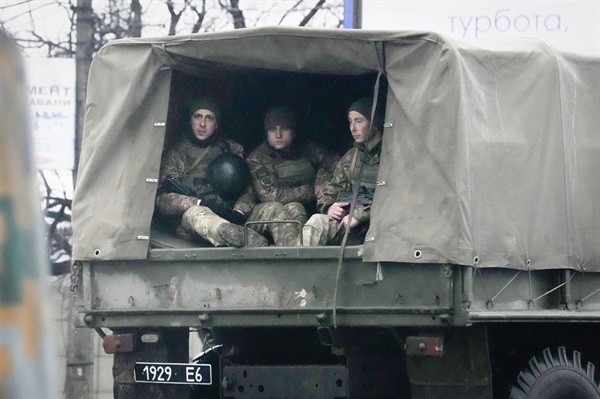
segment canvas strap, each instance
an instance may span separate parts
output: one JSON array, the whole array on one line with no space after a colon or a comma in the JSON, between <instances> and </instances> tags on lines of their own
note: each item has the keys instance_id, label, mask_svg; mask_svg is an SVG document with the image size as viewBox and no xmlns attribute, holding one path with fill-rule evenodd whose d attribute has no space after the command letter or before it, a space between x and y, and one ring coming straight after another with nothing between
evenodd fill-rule
<instances>
[{"instance_id":1,"label":"canvas strap","mask_svg":"<svg viewBox=\"0 0 600 399\"><path fill-rule=\"evenodd\" d=\"M204 150L193 163L190 167L185 169L181 175L181 177L184 177L197 167L207 155L210 148L210 146L207 146Z\"/></svg>"}]
</instances>

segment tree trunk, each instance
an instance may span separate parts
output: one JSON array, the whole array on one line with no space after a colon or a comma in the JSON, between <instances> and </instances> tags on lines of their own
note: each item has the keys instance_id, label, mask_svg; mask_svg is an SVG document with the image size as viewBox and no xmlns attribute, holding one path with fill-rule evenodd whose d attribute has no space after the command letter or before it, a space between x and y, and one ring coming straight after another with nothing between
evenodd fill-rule
<instances>
[{"instance_id":1,"label":"tree trunk","mask_svg":"<svg viewBox=\"0 0 600 399\"><path fill-rule=\"evenodd\" d=\"M230 0L231 7L229 11L233 18L234 26L235 29L245 28L246 26L245 22L245 18L242 11L239 8L239 0Z\"/></svg>"},{"instance_id":2,"label":"tree trunk","mask_svg":"<svg viewBox=\"0 0 600 399\"><path fill-rule=\"evenodd\" d=\"M132 0L131 5L132 20L131 21L131 37L141 37L142 31L142 10L141 5L139 0Z\"/></svg>"}]
</instances>

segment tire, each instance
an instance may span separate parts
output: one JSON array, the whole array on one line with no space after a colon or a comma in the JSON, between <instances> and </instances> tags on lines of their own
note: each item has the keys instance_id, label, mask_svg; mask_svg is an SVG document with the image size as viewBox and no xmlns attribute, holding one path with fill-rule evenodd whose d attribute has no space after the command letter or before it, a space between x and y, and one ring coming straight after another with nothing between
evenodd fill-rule
<instances>
[{"instance_id":1,"label":"tire","mask_svg":"<svg viewBox=\"0 0 600 399\"><path fill-rule=\"evenodd\" d=\"M516 385L511 388L510 399L600 399L600 385L595 379L595 366L588 362L585 370L581 364L581 356L578 351L574 351L572 360L568 357L565 347L558 347L558 357L552 355L550 348L546 348L541 359L534 356L529 362L529 367L519 373Z\"/></svg>"}]
</instances>

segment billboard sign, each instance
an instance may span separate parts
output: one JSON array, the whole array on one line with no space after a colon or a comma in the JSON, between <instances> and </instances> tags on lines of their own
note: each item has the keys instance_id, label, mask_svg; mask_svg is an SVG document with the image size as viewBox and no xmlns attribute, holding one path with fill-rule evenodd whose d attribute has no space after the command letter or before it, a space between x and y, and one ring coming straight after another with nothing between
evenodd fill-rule
<instances>
[{"instance_id":1,"label":"billboard sign","mask_svg":"<svg viewBox=\"0 0 600 399\"><path fill-rule=\"evenodd\" d=\"M362 0L362 28L380 30L422 30L438 32L464 41L471 42L487 38L501 38L528 37L542 40L558 49L588 55L600 56L600 1L531 1L505 2L485 0L475 1L465 1L439 0L435 1L383 0Z\"/></svg>"},{"instance_id":2,"label":"billboard sign","mask_svg":"<svg viewBox=\"0 0 600 399\"><path fill-rule=\"evenodd\" d=\"M32 118L35 164L38 169L72 170L74 166L75 120L76 109L75 98L75 60L71 58L27 58L25 62L29 95L29 102Z\"/></svg>"}]
</instances>

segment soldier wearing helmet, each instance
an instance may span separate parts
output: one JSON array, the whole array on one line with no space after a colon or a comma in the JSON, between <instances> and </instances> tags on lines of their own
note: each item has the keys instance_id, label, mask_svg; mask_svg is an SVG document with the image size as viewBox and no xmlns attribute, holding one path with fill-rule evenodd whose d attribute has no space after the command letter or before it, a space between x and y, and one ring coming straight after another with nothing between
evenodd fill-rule
<instances>
[{"instance_id":1,"label":"soldier wearing helmet","mask_svg":"<svg viewBox=\"0 0 600 399\"><path fill-rule=\"evenodd\" d=\"M192 100L188 109L189 129L181 140L172 148L163 154L160 173L159 190L156 201L158 214L178 224L176 233L179 237L193 241L201 238L216 246L228 246L241 247L245 245L243 223L252 210L256 202L248 181L243 182L230 180L241 177L243 170L230 172L229 169L239 167L235 160L227 157L243 157L243 147L234 141L223 138L218 130L221 113L217 102L208 96ZM248 246L268 246L266 238L253 231L248 231ZM233 194L227 187L215 187L214 178L243 188L238 192ZM209 175L213 176L213 182L208 180Z\"/></svg>"},{"instance_id":2,"label":"soldier wearing helmet","mask_svg":"<svg viewBox=\"0 0 600 399\"><path fill-rule=\"evenodd\" d=\"M341 158L336 167L332 178L325 186L322 193L317 200L317 204L320 214L313 215L304 226L302 231L303 245L308 246L339 245L342 240L346 226L350 228L349 242L354 243L363 242L370 218L371 203L356 205L352 215L349 215L350 202L338 200L340 193L352 192L357 184L362 190L373 192L375 188L380 159L383 125L383 118L377 111L371 121L373 100L367 97L356 101L349 107L348 116L350 131L354 140L354 146Z\"/></svg>"},{"instance_id":3,"label":"soldier wearing helmet","mask_svg":"<svg viewBox=\"0 0 600 399\"><path fill-rule=\"evenodd\" d=\"M257 197L260 203L254 208L249 218L252 221L266 220L275 221L290 220L300 222L300 226L307 221L307 211L315 209L317 195L321 192L326 181L331 178L335 164L339 158L337 154L311 142L297 139L296 134L297 126L294 112L288 107L279 105L271 108L266 114L264 124L266 138L265 142L257 147L247 158L251 173L252 183ZM256 229L261 233L271 235L275 244L279 246L294 245L300 231L298 224L286 223L256 225Z\"/></svg>"}]
</instances>

